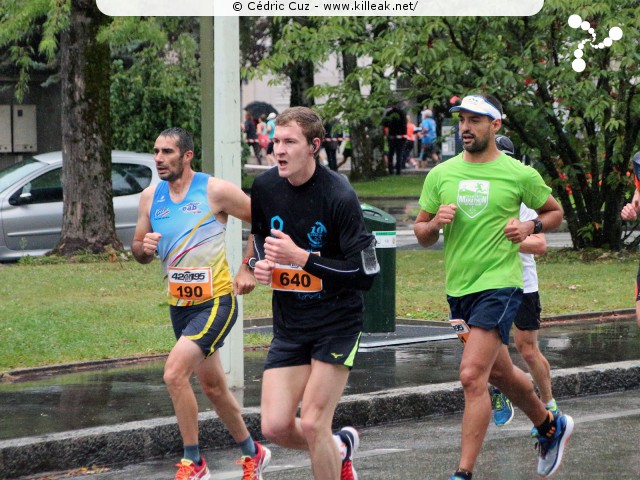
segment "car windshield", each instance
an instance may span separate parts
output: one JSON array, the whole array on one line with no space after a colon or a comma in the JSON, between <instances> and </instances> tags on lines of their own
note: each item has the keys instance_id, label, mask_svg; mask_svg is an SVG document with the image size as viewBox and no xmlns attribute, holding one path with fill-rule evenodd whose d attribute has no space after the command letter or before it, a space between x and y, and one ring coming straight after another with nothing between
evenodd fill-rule
<instances>
[{"instance_id":1,"label":"car windshield","mask_svg":"<svg viewBox=\"0 0 640 480\"><path fill-rule=\"evenodd\" d=\"M1 192L12 186L21 179L27 176L32 172L39 170L43 165L43 163L33 158L29 158L15 164L11 165L4 169L0 170L0 192Z\"/></svg>"}]
</instances>

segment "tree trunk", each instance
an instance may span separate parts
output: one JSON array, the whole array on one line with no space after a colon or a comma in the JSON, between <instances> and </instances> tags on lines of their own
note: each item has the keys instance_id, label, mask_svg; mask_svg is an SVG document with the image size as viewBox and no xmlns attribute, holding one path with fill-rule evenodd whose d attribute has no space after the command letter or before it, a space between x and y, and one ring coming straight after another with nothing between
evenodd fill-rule
<instances>
[{"instance_id":1,"label":"tree trunk","mask_svg":"<svg viewBox=\"0 0 640 480\"><path fill-rule=\"evenodd\" d=\"M314 63L308 60L298 59L290 64L287 68L287 73L290 80L290 106L300 106L311 107L315 104L314 99L309 97L306 92L314 85ZM313 27L316 21L313 17L292 17L293 22L306 26ZM281 36L282 31L278 32Z\"/></svg>"},{"instance_id":2,"label":"tree trunk","mask_svg":"<svg viewBox=\"0 0 640 480\"><path fill-rule=\"evenodd\" d=\"M371 125L370 122L362 121L349 124L350 139L352 148L350 179L352 181L375 178L384 175L386 171L386 167L384 163L384 140L382 128L378 126ZM346 78L357 68L357 59L354 55L342 52L342 57L344 78ZM358 82L352 82L351 86L355 95L360 95L360 87Z\"/></svg>"},{"instance_id":3,"label":"tree trunk","mask_svg":"<svg viewBox=\"0 0 640 480\"><path fill-rule=\"evenodd\" d=\"M299 106L312 107L314 104L314 100L308 97L306 93L310 88L314 86L314 66L312 62L301 60L291 65L288 70L289 71L290 85L290 106Z\"/></svg>"},{"instance_id":4,"label":"tree trunk","mask_svg":"<svg viewBox=\"0 0 640 480\"><path fill-rule=\"evenodd\" d=\"M381 128L373 125L369 122L359 122L350 126L350 138L352 146L352 150L350 180L353 181L370 179L385 175L386 169L384 161L384 139Z\"/></svg>"},{"instance_id":5,"label":"tree trunk","mask_svg":"<svg viewBox=\"0 0 640 480\"><path fill-rule=\"evenodd\" d=\"M109 19L99 11L94 0L71 0L70 23L68 29L63 32L61 39L62 119L63 153L63 221L61 238L53 253L69 256L82 250L96 253L123 249L122 244L116 235L115 229L111 179L111 129L109 96L110 92L110 54L108 44L98 42L96 38L100 27Z\"/></svg>"}]
</instances>

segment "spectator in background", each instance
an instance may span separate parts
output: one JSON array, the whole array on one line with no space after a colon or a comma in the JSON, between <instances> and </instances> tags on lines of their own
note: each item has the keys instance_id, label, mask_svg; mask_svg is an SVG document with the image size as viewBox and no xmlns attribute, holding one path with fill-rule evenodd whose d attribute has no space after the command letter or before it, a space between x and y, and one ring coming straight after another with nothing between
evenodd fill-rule
<instances>
[{"instance_id":1,"label":"spectator in background","mask_svg":"<svg viewBox=\"0 0 640 480\"><path fill-rule=\"evenodd\" d=\"M329 120L324 125L325 133L325 137L323 143L323 147L325 151L329 168L334 171L338 171L337 158L337 151L340 145L340 141L338 139L339 133L332 131L335 124L335 120Z\"/></svg>"},{"instance_id":2,"label":"spectator in background","mask_svg":"<svg viewBox=\"0 0 640 480\"><path fill-rule=\"evenodd\" d=\"M341 136L345 139L344 143L344 147L342 153L342 159L338 165L338 169L339 168L351 159L352 153L351 143L350 139L350 135L348 127L345 127L342 132Z\"/></svg>"},{"instance_id":3,"label":"spectator in background","mask_svg":"<svg viewBox=\"0 0 640 480\"><path fill-rule=\"evenodd\" d=\"M247 142L249 143L252 148L258 164L262 166L261 153L261 149L259 143L258 144L257 126L253 117L250 112L246 111L245 114L245 120L243 125L243 129L246 137Z\"/></svg>"},{"instance_id":4,"label":"spectator in background","mask_svg":"<svg viewBox=\"0 0 640 480\"><path fill-rule=\"evenodd\" d=\"M429 108L422 111L421 135L422 143L421 161L424 167L426 167L430 161L433 167L438 164L440 159L440 152L436 142L437 138L436 128L436 124L433 118L433 113Z\"/></svg>"},{"instance_id":5,"label":"spectator in background","mask_svg":"<svg viewBox=\"0 0 640 480\"><path fill-rule=\"evenodd\" d=\"M269 137L267 131L266 118L263 113L258 119L258 123L256 127L257 133L258 143L260 151L260 157L265 156L267 147L268 149L269 141Z\"/></svg>"},{"instance_id":6,"label":"spectator in background","mask_svg":"<svg viewBox=\"0 0 640 480\"><path fill-rule=\"evenodd\" d=\"M405 138L407 127L406 115L400 104L397 103L385 113L383 120L383 127L387 129L386 133L388 142L388 171L391 176L394 172L399 175L401 172L405 155Z\"/></svg>"},{"instance_id":7,"label":"spectator in background","mask_svg":"<svg viewBox=\"0 0 640 480\"><path fill-rule=\"evenodd\" d=\"M404 151L403 168L409 167L410 168L415 168L416 166L413 162L411 156L415 143L415 136L414 134L416 126L411 119L411 115L407 114L406 117L407 123L405 149Z\"/></svg>"},{"instance_id":8,"label":"spectator in background","mask_svg":"<svg viewBox=\"0 0 640 480\"><path fill-rule=\"evenodd\" d=\"M266 128L266 133L268 134L269 142L267 148L267 161L270 166L275 165L276 161L273 152L274 147L273 142L273 137L275 133L275 119L277 115L275 112L271 112L267 117Z\"/></svg>"}]
</instances>

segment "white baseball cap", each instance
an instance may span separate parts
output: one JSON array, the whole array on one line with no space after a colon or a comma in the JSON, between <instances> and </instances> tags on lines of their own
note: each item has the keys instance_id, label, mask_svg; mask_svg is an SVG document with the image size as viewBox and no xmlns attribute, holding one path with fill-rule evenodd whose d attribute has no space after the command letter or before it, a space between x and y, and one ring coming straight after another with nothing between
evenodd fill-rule
<instances>
[{"instance_id":1,"label":"white baseball cap","mask_svg":"<svg viewBox=\"0 0 640 480\"><path fill-rule=\"evenodd\" d=\"M276 116L277 116L275 112L272 112L268 115L267 120L271 120L276 118Z\"/></svg>"},{"instance_id":2,"label":"white baseball cap","mask_svg":"<svg viewBox=\"0 0 640 480\"><path fill-rule=\"evenodd\" d=\"M502 114L495 106L479 95L468 95L463 98L460 105L452 107L448 112L456 112L462 110L464 110L479 114L488 116L494 120L502 118Z\"/></svg>"}]
</instances>

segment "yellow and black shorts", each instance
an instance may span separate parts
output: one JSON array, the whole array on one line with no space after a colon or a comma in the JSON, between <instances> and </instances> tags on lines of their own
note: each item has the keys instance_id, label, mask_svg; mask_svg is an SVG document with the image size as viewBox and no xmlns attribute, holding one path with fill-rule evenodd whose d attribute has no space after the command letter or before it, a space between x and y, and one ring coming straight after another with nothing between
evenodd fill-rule
<instances>
[{"instance_id":1,"label":"yellow and black shorts","mask_svg":"<svg viewBox=\"0 0 640 480\"><path fill-rule=\"evenodd\" d=\"M197 305L187 306L170 306L170 315L176 339L184 336L197 344L206 356L210 355L216 350L223 346L225 338L229 334L237 319L237 309L236 300L233 294L228 294Z\"/></svg>"}]
</instances>

